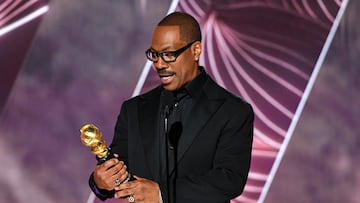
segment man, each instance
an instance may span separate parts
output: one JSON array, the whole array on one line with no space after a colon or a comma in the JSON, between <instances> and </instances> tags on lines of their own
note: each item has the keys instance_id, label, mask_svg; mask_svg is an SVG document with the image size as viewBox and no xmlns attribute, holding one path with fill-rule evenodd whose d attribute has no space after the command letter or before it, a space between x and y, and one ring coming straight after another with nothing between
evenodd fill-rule
<instances>
[{"instance_id":1,"label":"man","mask_svg":"<svg viewBox=\"0 0 360 203\"><path fill-rule=\"evenodd\" d=\"M250 164L253 134L253 111L249 104L218 86L206 73L203 67L199 66L198 62L202 49L200 28L196 20L191 16L185 13L175 12L167 16L158 24L153 33L151 48L146 51L147 58L152 61L161 81L161 85L146 93L125 101L122 106L115 129L115 134L110 147L117 157L97 166L89 181L91 187L95 194L102 200L113 197L118 198L124 198L128 202L144 202L148 203L169 202L186 203L190 202L211 203L225 203L241 194L247 179ZM135 176L135 180L120 184L127 178L129 172Z\"/></svg>"}]
</instances>

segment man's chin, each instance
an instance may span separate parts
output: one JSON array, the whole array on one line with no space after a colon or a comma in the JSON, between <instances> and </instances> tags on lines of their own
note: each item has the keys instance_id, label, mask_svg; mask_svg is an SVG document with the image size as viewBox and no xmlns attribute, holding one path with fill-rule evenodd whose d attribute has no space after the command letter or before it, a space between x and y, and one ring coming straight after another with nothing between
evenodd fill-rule
<instances>
[{"instance_id":1,"label":"man's chin","mask_svg":"<svg viewBox=\"0 0 360 203\"><path fill-rule=\"evenodd\" d=\"M166 83L168 84L162 84L163 88L168 91L173 91L177 89L176 86L171 85L171 83Z\"/></svg>"}]
</instances>

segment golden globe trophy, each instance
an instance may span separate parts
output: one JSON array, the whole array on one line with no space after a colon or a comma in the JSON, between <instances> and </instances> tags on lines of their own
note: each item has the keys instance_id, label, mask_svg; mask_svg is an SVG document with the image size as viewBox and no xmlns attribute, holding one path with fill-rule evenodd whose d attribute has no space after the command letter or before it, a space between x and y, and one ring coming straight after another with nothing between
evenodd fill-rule
<instances>
[{"instance_id":1,"label":"golden globe trophy","mask_svg":"<svg viewBox=\"0 0 360 203\"><path fill-rule=\"evenodd\" d=\"M97 159L99 164L100 164L110 159L115 157L111 150L106 146L106 142L103 140L101 131L97 127L92 124L86 124L80 129L81 135L81 140L84 145L89 147L91 148L91 152L96 155L96 159Z\"/></svg>"},{"instance_id":2,"label":"golden globe trophy","mask_svg":"<svg viewBox=\"0 0 360 203\"><path fill-rule=\"evenodd\" d=\"M98 164L104 163L106 161L115 157L111 149L106 146L106 142L103 140L101 131L95 125L91 124L84 124L86 125L82 126L80 130L81 134L81 140L84 145L89 147L91 148L91 152L96 155L96 158L98 162ZM120 183L125 183L132 180L136 180L135 179L130 173L127 174L129 174L127 178L122 182ZM119 180L116 184L115 182L116 185L121 185L120 184Z\"/></svg>"}]
</instances>

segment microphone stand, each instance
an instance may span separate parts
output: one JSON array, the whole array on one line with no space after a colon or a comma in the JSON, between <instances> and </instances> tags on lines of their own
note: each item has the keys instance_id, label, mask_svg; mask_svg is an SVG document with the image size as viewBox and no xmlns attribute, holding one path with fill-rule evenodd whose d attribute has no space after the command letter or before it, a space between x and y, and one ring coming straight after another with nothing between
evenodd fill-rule
<instances>
[{"instance_id":1,"label":"microphone stand","mask_svg":"<svg viewBox=\"0 0 360 203\"><path fill-rule=\"evenodd\" d=\"M168 119L170 114L170 110L168 105L166 105L164 111L164 121L165 139L165 143L166 161L166 173L167 191L167 195L169 202L169 203L171 202L170 191L170 186L169 169L169 165L168 156L169 158L168 149L169 147L168 138L169 140L168 136L169 132L168 125Z\"/></svg>"},{"instance_id":2,"label":"microphone stand","mask_svg":"<svg viewBox=\"0 0 360 203\"><path fill-rule=\"evenodd\" d=\"M174 195L173 203L176 203L176 187L177 175L178 171L177 162L177 144L173 146L174 154L174 174L173 189L173 197Z\"/></svg>"},{"instance_id":3,"label":"microphone stand","mask_svg":"<svg viewBox=\"0 0 360 203\"><path fill-rule=\"evenodd\" d=\"M177 162L178 152L178 144L182 131L182 123L179 121L177 121L171 124L171 128L169 130L169 136L170 150L173 154L174 179L173 179L172 183L172 187L173 203L176 203L176 184L178 173L178 166Z\"/></svg>"}]
</instances>

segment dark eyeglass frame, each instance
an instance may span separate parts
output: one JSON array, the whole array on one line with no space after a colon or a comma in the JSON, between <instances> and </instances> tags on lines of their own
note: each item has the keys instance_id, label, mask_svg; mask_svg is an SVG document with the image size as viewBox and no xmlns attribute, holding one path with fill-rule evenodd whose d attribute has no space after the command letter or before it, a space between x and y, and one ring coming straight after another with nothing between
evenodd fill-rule
<instances>
[{"instance_id":1,"label":"dark eyeglass frame","mask_svg":"<svg viewBox=\"0 0 360 203\"><path fill-rule=\"evenodd\" d=\"M196 40L189 43L183 47L178 49L174 51L170 51L158 52L154 51L150 48L146 50L146 58L155 63L159 60L159 58L160 56L162 60L167 63L171 62L175 62L178 57L182 53L187 49L193 45L197 40ZM174 60L166 60L164 59L164 55L173 55L175 57ZM157 60L154 60L150 57L150 53L156 56L157 58Z\"/></svg>"}]
</instances>

